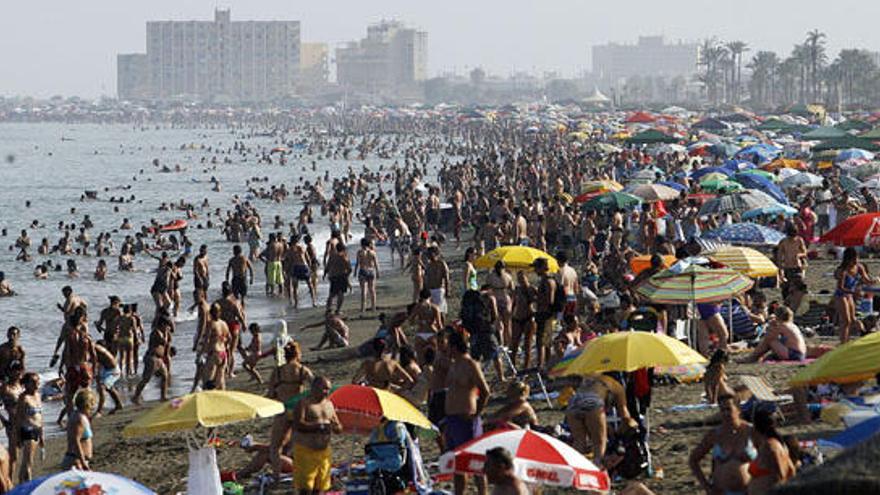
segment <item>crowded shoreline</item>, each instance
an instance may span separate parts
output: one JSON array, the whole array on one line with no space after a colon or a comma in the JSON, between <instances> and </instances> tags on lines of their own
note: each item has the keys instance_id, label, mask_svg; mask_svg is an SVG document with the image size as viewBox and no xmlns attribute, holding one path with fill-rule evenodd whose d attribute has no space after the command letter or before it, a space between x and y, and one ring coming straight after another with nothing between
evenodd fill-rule
<instances>
[{"instance_id":1,"label":"crowded shoreline","mask_svg":"<svg viewBox=\"0 0 880 495\"><path fill-rule=\"evenodd\" d=\"M436 486L459 492L463 480L442 474L438 456L481 436L475 420L550 434L583 453L617 493L687 493L716 490L766 493L837 452L820 451L815 442L852 425L841 418L860 411L871 418L873 368L791 386L806 369L851 340L870 338L877 320L869 300L878 266L873 257L877 165L870 150L803 138L810 118L787 115L777 118L741 113L746 122L730 123L695 113L619 112L576 118L558 109L528 109L553 123L533 126L525 112L378 117L355 113L331 119L306 115L286 132L252 128L219 131L200 143L167 142L179 155L154 159L167 150L122 148L120 154L137 154L137 168L115 193L107 182L71 184L47 218L6 219L3 238L9 246L0 309L50 291L34 283L50 277L53 292L65 286L60 313L49 317L55 292L38 305L51 322L33 348L17 340L36 323L14 321L15 310L2 323L20 329L0 355L13 450L19 452L8 482L57 471L59 465L117 473L141 482L161 494L185 490L188 457L183 434L135 441L121 438L122 430L158 403L139 397L171 399L197 390L241 389L284 402L303 394L330 428L311 429L298 402L276 418L218 428L218 469L251 492L286 493L308 481L281 481L309 452L332 448L333 490L344 488L350 460L360 458L366 439L346 434L327 407L334 387L353 382L391 391L425 414L437 431L416 432L426 470ZM683 342L696 357L677 365L576 372L573 368L597 341L633 330ZM727 293L671 295L659 283L684 273L694 277L728 275ZM740 377L756 376L790 400L769 406ZM511 490L526 489L503 469L509 459L499 454L488 483ZM63 366L65 381L49 399L44 383L58 376L42 364L50 359ZM63 408L67 413L56 437L46 438L46 460L37 461L39 445ZM124 301L100 283L108 275L137 295ZM490 255L502 246L530 247L529 259ZM47 160L64 143L7 161ZM744 267L715 255L748 246ZM309 489L326 492L332 477L322 471ZM710 453L717 461L710 479L698 466ZM145 197L138 188L152 180L163 183ZM851 135L846 143L874 146L874 140ZM834 227L861 218L869 219L838 232ZM96 228L86 211L103 210ZM647 379L647 396L630 389ZM849 121L868 122L874 117L854 114ZM747 450L748 462L727 452ZM22 457L36 469L23 475ZM88 285L88 305L77 294ZM73 125L66 135L87 136Z\"/></svg>"}]
</instances>

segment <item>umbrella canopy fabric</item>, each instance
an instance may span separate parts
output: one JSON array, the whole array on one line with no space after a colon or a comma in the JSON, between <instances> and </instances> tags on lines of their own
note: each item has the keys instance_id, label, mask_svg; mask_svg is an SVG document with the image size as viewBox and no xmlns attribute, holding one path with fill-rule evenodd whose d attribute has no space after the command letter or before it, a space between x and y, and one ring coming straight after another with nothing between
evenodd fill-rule
<instances>
[{"instance_id":1,"label":"umbrella canopy fabric","mask_svg":"<svg viewBox=\"0 0 880 495\"><path fill-rule=\"evenodd\" d=\"M191 430L198 426L210 428L232 423L260 418L270 417L284 412L284 405L280 402L249 393L227 390L209 390L185 395L160 404L125 427L122 434L127 437L143 436L169 432Z\"/></svg>"},{"instance_id":2,"label":"umbrella canopy fabric","mask_svg":"<svg viewBox=\"0 0 880 495\"><path fill-rule=\"evenodd\" d=\"M877 244L880 240L880 213L866 213L850 217L820 237L819 242L828 243L843 247L853 247Z\"/></svg>"},{"instance_id":3,"label":"umbrella canopy fabric","mask_svg":"<svg viewBox=\"0 0 880 495\"><path fill-rule=\"evenodd\" d=\"M638 185L628 190L628 193L641 198L647 202L665 201L674 199L679 197L680 194L678 190L661 184L645 184L641 185Z\"/></svg>"},{"instance_id":4,"label":"umbrella canopy fabric","mask_svg":"<svg viewBox=\"0 0 880 495\"><path fill-rule=\"evenodd\" d=\"M728 247L705 254L708 258L724 265L729 268L737 271L751 278L770 277L776 276L778 272L778 267L765 255L753 249L745 247Z\"/></svg>"},{"instance_id":5,"label":"umbrella canopy fabric","mask_svg":"<svg viewBox=\"0 0 880 495\"><path fill-rule=\"evenodd\" d=\"M667 270L658 274L639 285L636 289L638 293L652 302L660 304L685 304L691 302L717 302L726 300L752 287L753 282L734 270L713 270L689 264L684 270Z\"/></svg>"},{"instance_id":6,"label":"umbrella canopy fabric","mask_svg":"<svg viewBox=\"0 0 880 495\"><path fill-rule=\"evenodd\" d=\"M746 220L763 216L774 216L783 215L787 217L791 217L799 212L796 208L785 205L778 204L749 210L742 214L742 219Z\"/></svg>"},{"instance_id":7,"label":"umbrella canopy fabric","mask_svg":"<svg viewBox=\"0 0 880 495\"><path fill-rule=\"evenodd\" d=\"M644 368L650 368L658 366L674 366L705 363L706 358L679 340L661 334L639 331L623 331L604 335L589 342L585 347L582 353L569 363L559 374L566 376L616 371L629 372Z\"/></svg>"},{"instance_id":8,"label":"umbrella canopy fabric","mask_svg":"<svg viewBox=\"0 0 880 495\"><path fill-rule=\"evenodd\" d=\"M601 180L597 181L586 181L581 184L581 193L602 192L602 193L609 192L615 192L623 190L624 186L617 181L609 180Z\"/></svg>"},{"instance_id":9,"label":"umbrella canopy fabric","mask_svg":"<svg viewBox=\"0 0 880 495\"><path fill-rule=\"evenodd\" d=\"M62 495L93 494L156 495L154 491L134 481L115 474L90 471L69 470L64 472L38 478L19 485L6 494L11 495Z\"/></svg>"},{"instance_id":10,"label":"umbrella canopy fabric","mask_svg":"<svg viewBox=\"0 0 880 495\"><path fill-rule=\"evenodd\" d=\"M552 256L545 252L534 248L523 246L515 246L502 246L491 251L476 259L473 265L477 268L486 269L492 269L498 261L503 261L507 268L518 270L531 270L533 262L540 258L547 259L550 273L555 273L559 268L557 260Z\"/></svg>"},{"instance_id":11,"label":"umbrella canopy fabric","mask_svg":"<svg viewBox=\"0 0 880 495\"><path fill-rule=\"evenodd\" d=\"M553 437L527 429L513 429L509 430L495 430L442 455L439 460L440 473L483 474L487 451L500 446L513 456L514 472L517 478L528 483L536 483L563 488L607 492L610 488L610 481L607 472L601 470L571 446Z\"/></svg>"},{"instance_id":12,"label":"umbrella canopy fabric","mask_svg":"<svg viewBox=\"0 0 880 495\"><path fill-rule=\"evenodd\" d=\"M768 227L750 222L744 222L742 223L735 223L723 226L704 234L703 238L720 240L734 245L757 246L775 246L784 238L784 234Z\"/></svg>"},{"instance_id":13,"label":"umbrella canopy fabric","mask_svg":"<svg viewBox=\"0 0 880 495\"><path fill-rule=\"evenodd\" d=\"M637 134L627 139L627 142L634 144L644 144L667 143L677 143L679 139L654 129L650 129Z\"/></svg>"},{"instance_id":14,"label":"umbrella canopy fabric","mask_svg":"<svg viewBox=\"0 0 880 495\"><path fill-rule=\"evenodd\" d=\"M679 192L686 191L687 191L688 187L683 184L671 181L663 181L658 183L659 184L674 189Z\"/></svg>"},{"instance_id":15,"label":"umbrella canopy fabric","mask_svg":"<svg viewBox=\"0 0 880 495\"><path fill-rule=\"evenodd\" d=\"M707 190L721 192L735 192L743 189L742 184L730 180L718 179L711 179L700 182L700 188Z\"/></svg>"},{"instance_id":16,"label":"umbrella canopy fabric","mask_svg":"<svg viewBox=\"0 0 880 495\"><path fill-rule=\"evenodd\" d=\"M630 260L630 267L636 275L649 268L650 268L652 255L642 255L634 257ZM677 260L676 256L668 255L661 256L663 268L668 268L674 264Z\"/></svg>"},{"instance_id":17,"label":"umbrella canopy fabric","mask_svg":"<svg viewBox=\"0 0 880 495\"><path fill-rule=\"evenodd\" d=\"M774 182L778 179L773 173L760 169L755 168L751 169L744 170L735 175L755 175L763 177L773 182Z\"/></svg>"},{"instance_id":18,"label":"umbrella canopy fabric","mask_svg":"<svg viewBox=\"0 0 880 495\"><path fill-rule=\"evenodd\" d=\"M790 383L795 386L810 385L825 383L850 383L870 379L880 371L880 333L873 333L864 337L850 341L821 356L815 361L801 370L791 378Z\"/></svg>"},{"instance_id":19,"label":"umbrella canopy fabric","mask_svg":"<svg viewBox=\"0 0 880 495\"><path fill-rule=\"evenodd\" d=\"M762 191L781 204L788 204L788 200L784 192L775 184L770 180L759 175L751 174L741 174L743 173L734 175L734 180L735 180L747 188L750 189Z\"/></svg>"},{"instance_id":20,"label":"umbrella canopy fabric","mask_svg":"<svg viewBox=\"0 0 880 495\"><path fill-rule=\"evenodd\" d=\"M753 190L749 190L725 195L707 200L701 207L699 213L701 215L721 214L731 212L747 211L759 208L778 205L779 203L762 191Z\"/></svg>"},{"instance_id":21,"label":"umbrella canopy fabric","mask_svg":"<svg viewBox=\"0 0 880 495\"><path fill-rule=\"evenodd\" d=\"M727 177L733 176L733 172L729 168L725 167L705 167L697 170L693 171L690 175L692 179L699 180L703 177L709 174L716 173L722 174Z\"/></svg>"},{"instance_id":22,"label":"umbrella canopy fabric","mask_svg":"<svg viewBox=\"0 0 880 495\"><path fill-rule=\"evenodd\" d=\"M755 145L749 146L739 151L735 156L735 158L746 160L755 163L766 163L771 161L780 153L779 149L773 146L764 144L757 144Z\"/></svg>"},{"instance_id":23,"label":"umbrella canopy fabric","mask_svg":"<svg viewBox=\"0 0 880 495\"><path fill-rule=\"evenodd\" d=\"M395 394L384 390L359 385L349 384L341 387L330 394L329 399L333 404L340 421L345 431L366 434L379 425L383 417L393 421L398 421L426 429L435 429L434 425L417 409L410 402Z\"/></svg>"},{"instance_id":24,"label":"umbrella canopy fabric","mask_svg":"<svg viewBox=\"0 0 880 495\"><path fill-rule=\"evenodd\" d=\"M619 192L610 192L590 199L583 204L583 209L590 210L628 209L638 206L642 200L638 197L627 193Z\"/></svg>"},{"instance_id":25,"label":"umbrella canopy fabric","mask_svg":"<svg viewBox=\"0 0 880 495\"><path fill-rule=\"evenodd\" d=\"M843 150L851 148L855 148L870 151L876 151L880 150L880 146L876 145L873 141L859 137L847 135L843 137L830 139L822 142L812 148L813 153L814 152L829 150Z\"/></svg>"},{"instance_id":26,"label":"umbrella canopy fabric","mask_svg":"<svg viewBox=\"0 0 880 495\"><path fill-rule=\"evenodd\" d=\"M813 189L822 188L824 179L820 176L808 172L804 172L788 177L782 181L781 186L784 189L789 189L799 187L807 189Z\"/></svg>"},{"instance_id":27,"label":"umbrella canopy fabric","mask_svg":"<svg viewBox=\"0 0 880 495\"><path fill-rule=\"evenodd\" d=\"M819 141L847 136L847 132L844 130L828 126L826 127L818 127L800 136L803 140L814 141Z\"/></svg>"},{"instance_id":28,"label":"umbrella canopy fabric","mask_svg":"<svg viewBox=\"0 0 880 495\"><path fill-rule=\"evenodd\" d=\"M835 158L834 162L844 162L852 160L864 160L868 161L873 160L875 155L867 150L855 148L852 148L840 151Z\"/></svg>"}]
</instances>

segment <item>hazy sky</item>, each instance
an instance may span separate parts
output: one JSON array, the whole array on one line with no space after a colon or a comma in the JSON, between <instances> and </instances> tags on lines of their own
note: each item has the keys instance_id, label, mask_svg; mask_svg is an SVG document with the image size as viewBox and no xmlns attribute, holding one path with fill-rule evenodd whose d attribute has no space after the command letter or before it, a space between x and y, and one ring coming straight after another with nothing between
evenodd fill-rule
<instances>
[{"instance_id":1,"label":"hazy sky","mask_svg":"<svg viewBox=\"0 0 880 495\"><path fill-rule=\"evenodd\" d=\"M90 97L115 93L115 54L122 52L142 52L145 48L145 20L211 19L214 7L231 7L233 20L282 19L302 21L302 41L340 42L363 37L367 23L394 17L429 32L429 74L481 66L495 74L506 75L515 70L556 70L570 76L590 68L589 46L610 41L634 41L639 34L662 34L671 39L697 40L710 35L747 41L754 48L789 52L794 43L802 41L805 31L816 28L828 33L830 48L864 47L880 51L880 4L875 0L740 0L728 1L706 0L433 0L226 0L221 3L205 0L7 0L0 16L0 95L77 95Z\"/></svg>"}]
</instances>

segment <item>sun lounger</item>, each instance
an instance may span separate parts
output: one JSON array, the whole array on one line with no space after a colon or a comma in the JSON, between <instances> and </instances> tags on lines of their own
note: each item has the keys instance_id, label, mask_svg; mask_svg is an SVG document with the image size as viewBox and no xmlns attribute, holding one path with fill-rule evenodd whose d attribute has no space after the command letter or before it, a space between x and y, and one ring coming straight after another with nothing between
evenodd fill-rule
<instances>
[{"instance_id":1,"label":"sun lounger","mask_svg":"<svg viewBox=\"0 0 880 495\"><path fill-rule=\"evenodd\" d=\"M739 378L743 386L747 388L755 399L760 402L774 404L782 415L781 405L794 402L792 395L778 395L770 385L766 381L763 377L748 375L741 375Z\"/></svg>"}]
</instances>

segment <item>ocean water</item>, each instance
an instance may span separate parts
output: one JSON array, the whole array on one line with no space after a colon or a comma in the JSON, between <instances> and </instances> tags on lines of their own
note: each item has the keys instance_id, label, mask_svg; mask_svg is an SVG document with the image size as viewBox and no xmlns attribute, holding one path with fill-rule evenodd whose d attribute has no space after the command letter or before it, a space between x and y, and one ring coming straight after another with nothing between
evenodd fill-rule
<instances>
[{"instance_id":1,"label":"ocean water","mask_svg":"<svg viewBox=\"0 0 880 495\"><path fill-rule=\"evenodd\" d=\"M331 177L344 175L350 166L359 169L364 162L318 160L316 172L310 169L314 157L291 155L286 166L257 164L255 156L226 155L207 151L202 145L225 150L236 140L243 140L248 147L267 150L278 144L272 137L254 137L245 139L228 129L141 128L118 125L0 124L0 228L8 229L6 237L0 237L0 267L19 295L0 299L0 331L12 325L20 327L29 370L40 372L44 379L58 375L47 366L63 320L55 304L62 301L61 288L68 284L88 302L90 320L95 321L111 295L118 295L124 303L138 303L148 332L154 306L148 294L157 262L142 254L135 261L136 272L118 272L116 254L126 234L136 231L117 231L124 218L129 218L135 228L155 218L163 223L186 216L180 211L158 211L159 204L184 200L196 204L200 219L190 221L190 227L205 223L208 213L219 207L224 212L232 206L233 197L247 198L246 180L255 176L271 179L261 187L284 182L290 191L303 180L312 180L329 170ZM90 257L49 255L56 264L75 258L81 277L71 280L62 272L52 272L48 281L33 278L34 267L47 258L36 254L36 249L43 237L53 246L63 234L57 223L79 224L87 213L95 225L90 232L93 246L99 232L111 232L115 254L106 258L110 273L104 282L95 281L93 275L97 260L92 247ZM172 363L172 393L183 393L189 389L194 367L190 348L196 319L184 311L192 302L192 262L187 263L181 285L184 306L174 339L178 354ZM233 244L226 242L218 226L212 229L189 228L188 234L196 249L203 243L209 246L212 289L208 299L218 298L220 285ZM249 320L269 324L280 317L297 318L285 300L267 299L263 292L263 267L257 262L247 307ZM264 220L264 237L274 230L270 222L277 214L287 223L295 220L303 202L292 196L283 204L253 198ZM11 249L21 229L27 229L32 239L32 263L15 262L16 251ZM311 230L320 257L329 234L329 226L316 209L316 218ZM179 165L186 171L162 174L151 162L155 159L167 166ZM390 165L397 157L383 160L372 156L366 163L374 169L381 164ZM134 201L121 204L107 201L112 196L136 197ZM85 190L98 190L98 200L80 200ZM222 192L212 192L210 178L215 176L222 185ZM219 159L216 168L199 162L214 155ZM158 390L152 385L144 395L147 400L158 397ZM388 250L379 248L381 264L388 264ZM326 299L326 287L319 288L319 302ZM308 300L307 290L300 286L301 301ZM198 208L206 197L211 208ZM230 156L234 163L222 164L224 156ZM355 242L362 231L354 225ZM30 228L35 219L41 226ZM93 336L98 336L92 324Z\"/></svg>"}]
</instances>

